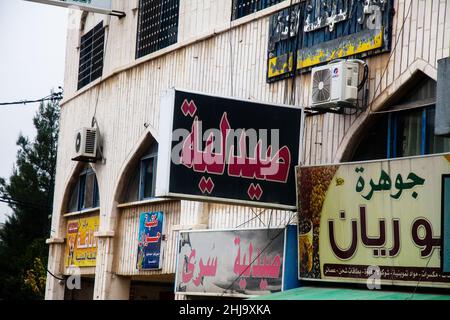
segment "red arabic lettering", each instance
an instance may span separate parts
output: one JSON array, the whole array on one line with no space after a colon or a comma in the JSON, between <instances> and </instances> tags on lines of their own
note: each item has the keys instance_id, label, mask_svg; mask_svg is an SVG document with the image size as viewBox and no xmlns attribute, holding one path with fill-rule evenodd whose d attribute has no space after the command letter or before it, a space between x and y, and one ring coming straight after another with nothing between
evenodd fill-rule
<instances>
[{"instance_id":1,"label":"red arabic lettering","mask_svg":"<svg viewBox=\"0 0 450 320\"><path fill-rule=\"evenodd\" d=\"M197 172L219 175L224 175L226 163L228 162L228 169L227 174L230 176L284 183L287 181L291 163L291 154L288 147L284 146L275 152L272 150L272 146L269 146L265 154L262 149L262 140L258 141L254 149L254 156L250 158L247 154L247 148L246 135L244 129L239 138L239 145L238 147L239 155L235 155L235 148L233 144L228 150L231 128L226 111L222 117L219 125L220 129L220 141L221 151L214 150L215 137L213 133L207 136L205 150L201 151L201 122L198 117L194 118L190 133L184 141L182 146L180 163L189 168Z\"/></svg>"},{"instance_id":2,"label":"red arabic lettering","mask_svg":"<svg viewBox=\"0 0 450 320\"><path fill-rule=\"evenodd\" d=\"M157 243L161 237L161 233L159 231L156 236L152 237L151 237L147 235L145 240L145 244L143 245L147 246L150 243Z\"/></svg>"},{"instance_id":3,"label":"red arabic lettering","mask_svg":"<svg viewBox=\"0 0 450 320\"><path fill-rule=\"evenodd\" d=\"M148 222L148 216L146 216L145 227L148 228L153 228L158 226L158 222L157 215L153 215L152 214L150 222L149 220Z\"/></svg>"}]
</instances>

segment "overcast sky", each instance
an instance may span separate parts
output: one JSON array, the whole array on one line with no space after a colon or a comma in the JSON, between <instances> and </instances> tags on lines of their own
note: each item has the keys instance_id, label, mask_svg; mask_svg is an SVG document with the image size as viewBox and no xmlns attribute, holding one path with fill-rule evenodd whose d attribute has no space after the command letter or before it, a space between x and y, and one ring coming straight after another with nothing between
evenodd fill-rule
<instances>
[{"instance_id":1,"label":"overcast sky","mask_svg":"<svg viewBox=\"0 0 450 320\"><path fill-rule=\"evenodd\" d=\"M66 34L68 12L67 9L20 0L0 0L0 102L7 102L28 99L34 100L47 96L51 89L63 86ZM17 152L16 141L21 132L32 139L35 134L32 119L38 109L38 104L23 106L0 106L0 177L7 178L11 175ZM0 223L5 221L6 215L10 213L10 209L0 202Z\"/></svg>"}]
</instances>

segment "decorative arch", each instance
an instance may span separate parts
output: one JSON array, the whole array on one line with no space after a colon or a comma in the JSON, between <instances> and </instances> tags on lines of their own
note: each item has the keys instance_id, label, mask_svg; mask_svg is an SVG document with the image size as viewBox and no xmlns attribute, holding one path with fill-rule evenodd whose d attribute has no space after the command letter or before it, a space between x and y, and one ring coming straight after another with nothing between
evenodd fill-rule
<instances>
[{"instance_id":1,"label":"decorative arch","mask_svg":"<svg viewBox=\"0 0 450 320\"><path fill-rule=\"evenodd\" d=\"M123 198L125 194L127 184L130 174L139 162L142 157L145 153L151 146L153 143L158 142L157 136L153 127L148 126L147 130L140 138L136 145L125 160L119 172L118 179L114 191L114 203L116 207L120 203Z\"/></svg>"},{"instance_id":2,"label":"decorative arch","mask_svg":"<svg viewBox=\"0 0 450 320\"><path fill-rule=\"evenodd\" d=\"M385 110L389 107L397 103L405 94L409 90L426 77L437 80L437 69L422 59L416 59L404 72L387 87L373 100L372 107L372 111L376 112ZM351 126L345 135L333 159L335 163L346 162L350 159L356 146L360 143L363 137L363 133L364 129L371 125L376 119L376 114L371 113L370 110L366 110L366 112L360 115Z\"/></svg>"},{"instance_id":3,"label":"decorative arch","mask_svg":"<svg viewBox=\"0 0 450 320\"><path fill-rule=\"evenodd\" d=\"M65 234L65 226L64 222L63 215L67 213L72 193L77 184L79 176L86 166L86 165L90 166L90 167L97 177L97 171L92 165L81 162L76 162L72 167L68 176L64 184L64 189L59 206L55 211L58 215L58 220L52 233L61 234ZM99 191L99 198L101 193ZM97 186L101 189L100 185Z\"/></svg>"}]
</instances>

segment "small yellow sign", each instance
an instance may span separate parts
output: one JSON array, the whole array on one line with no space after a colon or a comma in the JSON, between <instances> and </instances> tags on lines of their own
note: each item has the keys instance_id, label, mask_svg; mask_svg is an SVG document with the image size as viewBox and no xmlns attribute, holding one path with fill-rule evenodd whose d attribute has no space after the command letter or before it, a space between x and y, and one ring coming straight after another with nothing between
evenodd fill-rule
<instances>
[{"instance_id":1,"label":"small yellow sign","mask_svg":"<svg viewBox=\"0 0 450 320\"><path fill-rule=\"evenodd\" d=\"M98 241L94 234L98 230L99 222L99 216L93 216L95 217L82 218L68 221L67 228L67 239L65 257L65 266L68 267L72 266L79 267L92 267L96 266L97 246Z\"/></svg>"}]
</instances>

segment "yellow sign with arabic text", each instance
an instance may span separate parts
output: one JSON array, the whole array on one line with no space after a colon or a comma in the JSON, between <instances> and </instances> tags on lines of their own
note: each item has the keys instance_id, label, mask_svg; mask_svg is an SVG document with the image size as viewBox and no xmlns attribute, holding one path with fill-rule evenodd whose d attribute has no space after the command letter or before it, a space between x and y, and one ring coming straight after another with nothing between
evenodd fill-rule
<instances>
[{"instance_id":1,"label":"yellow sign with arabic text","mask_svg":"<svg viewBox=\"0 0 450 320\"><path fill-rule=\"evenodd\" d=\"M450 155L437 155L393 160L352 163L332 166L298 167L299 234L299 274L301 279L319 279L329 281L356 283L402 285L450 288L450 275L443 273L441 267L441 237L442 201L450 197L449 191L443 187L443 179L450 179Z\"/></svg>"},{"instance_id":2,"label":"yellow sign with arabic text","mask_svg":"<svg viewBox=\"0 0 450 320\"><path fill-rule=\"evenodd\" d=\"M65 255L65 266L68 267L72 266L77 267L96 267L97 245L98 241L94 234L98 230L99 224L99 216L93 216L95 217L81 218L68 221L67 226L67 239Z\"/></svg>"}]
</instances>

